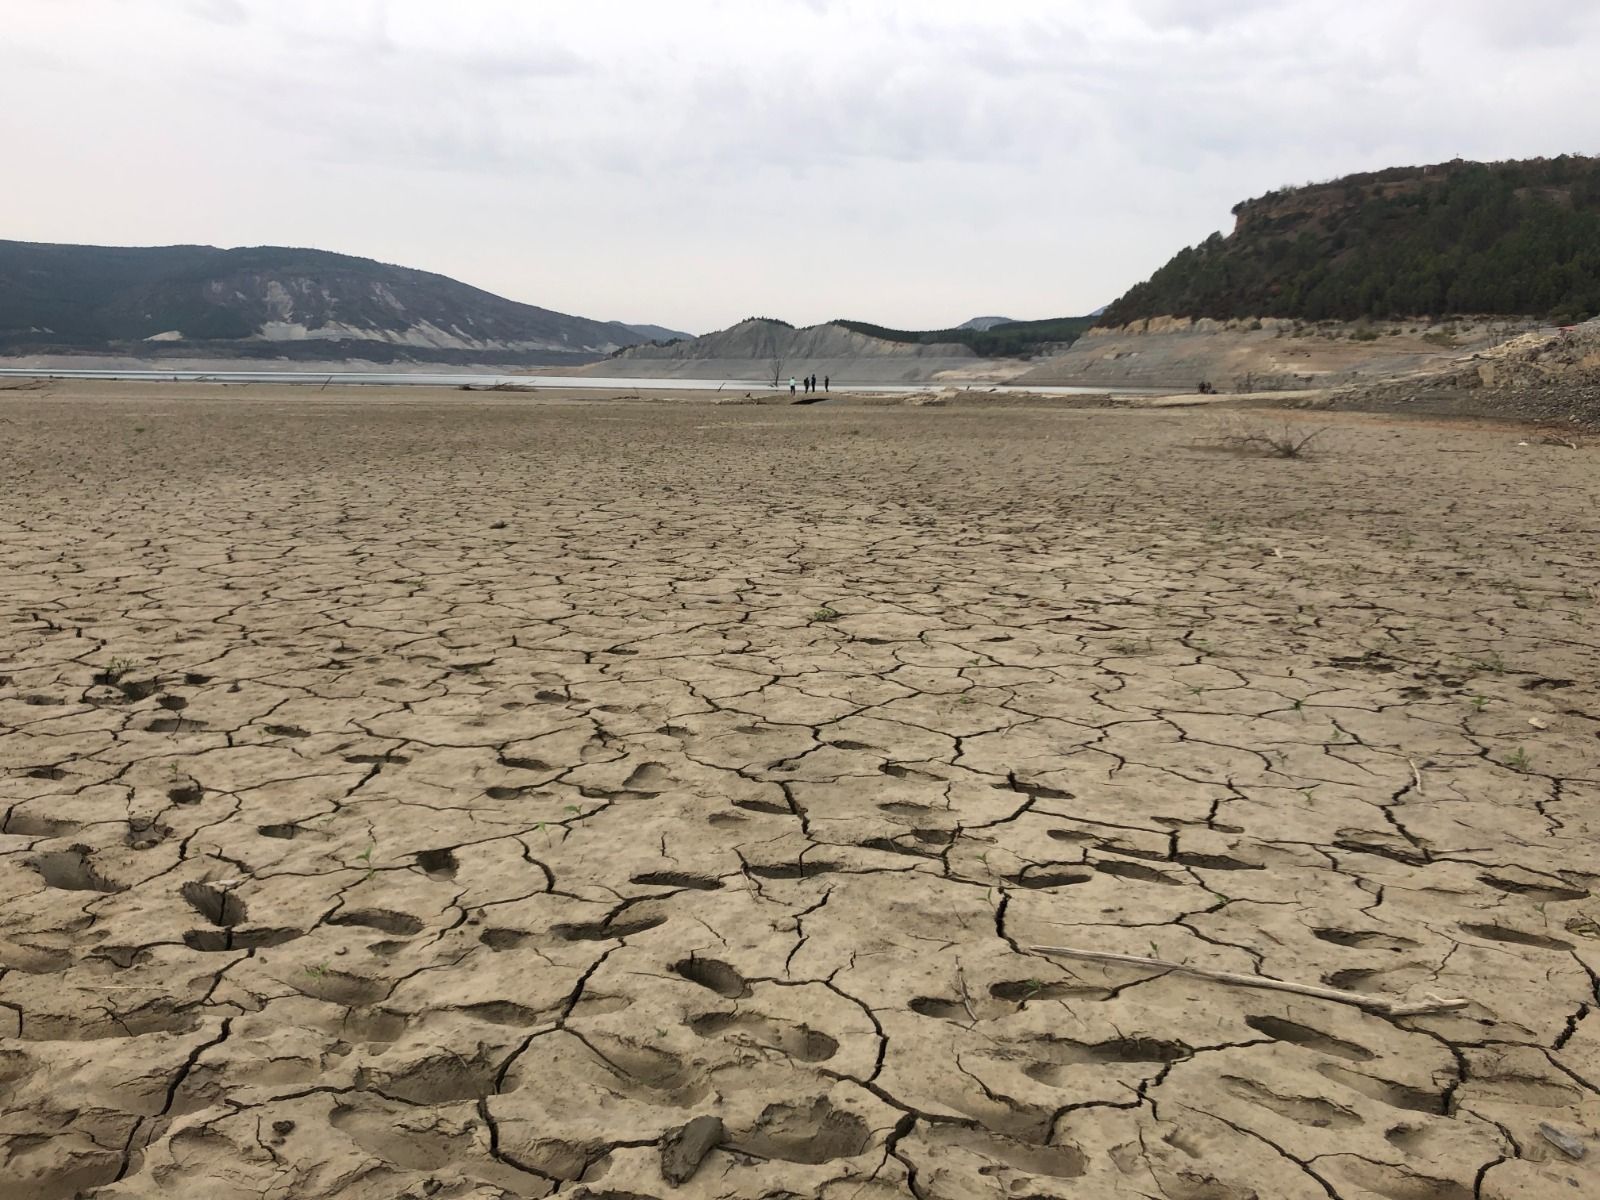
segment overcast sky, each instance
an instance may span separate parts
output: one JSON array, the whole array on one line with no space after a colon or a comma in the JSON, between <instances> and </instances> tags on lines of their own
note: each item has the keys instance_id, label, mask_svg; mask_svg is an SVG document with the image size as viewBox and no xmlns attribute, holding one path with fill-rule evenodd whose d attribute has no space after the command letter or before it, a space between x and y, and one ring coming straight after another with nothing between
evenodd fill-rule
<instances>
[{"instance_id":1,"label":"overcast sky","mask_svg":"<svg viewBox=\"0 0 1600 1200\"><path fill-rule=\"evenodd\" d=\"M1027 318L1082 313L1115 297L1182 247L1230 225L1232 203L1278 186L1396 164L1600 151L1600 4L1586 0L664 0L9 0L0 16L0 125L8 165L0 192L0 238L122 244L304 244L435 270L520 300L597 318L656 322L699 332L759 314L807 324L842 315L905 327L939 327L983 313Z\"/></svg>"}]
</instances>

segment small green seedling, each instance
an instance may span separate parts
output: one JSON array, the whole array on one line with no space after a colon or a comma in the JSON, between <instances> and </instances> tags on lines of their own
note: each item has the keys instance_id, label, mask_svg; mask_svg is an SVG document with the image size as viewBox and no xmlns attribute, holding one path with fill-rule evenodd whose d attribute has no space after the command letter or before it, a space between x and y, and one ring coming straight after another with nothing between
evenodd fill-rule
<instances>
[{"instance_id":1,"label":"small green seedling","mask_svg":"<svg viewBox=\"0 0 1600 1200\"><path fill-rule=\"evenodd\" d=\"M326 975L329 968L325 959L322 963L307 965L304 969L307 974L316 979L320 979Z\"/></svg>"},{"instance_id":2,"label":"small green seedling","mask_svg":"<svg viewBox=\"0 0 1600 1200\"><path fill-rule=\"evenodd\" d=\"M842 614L836 610L825 606L818 609L810 615L813 622L831 622L839 619Z\"/></svg>"},{"instance_id":3,"label":"small green seedling","mask_svg":"<svg viewBox=\"0 0 1600 1200\"><path fill-rule=\"evenodd\" d=\"M1506 765L1520 772L1526 772L1529 768L1529 760L1525 748L1518 746L1506 758Z\"/></svg>"}]
</instances>

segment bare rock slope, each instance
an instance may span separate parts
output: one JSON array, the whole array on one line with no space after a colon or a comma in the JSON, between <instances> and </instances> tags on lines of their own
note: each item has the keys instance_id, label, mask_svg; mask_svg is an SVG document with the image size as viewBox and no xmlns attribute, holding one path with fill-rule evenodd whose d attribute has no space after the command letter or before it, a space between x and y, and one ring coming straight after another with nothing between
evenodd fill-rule
<instances>
[{"instance_id":1,"label":"bare rock slope","mask_svg":"<svg viewBox=\"0 0 1600 1200\"><path fill-rule=\"evenodd\" d=\"M765 318L751 318L714 333L666 344L648 344L631 347L592 368L590 373L640 377L723 378L768 381L816 373L858 382L927 380L947 369L970 368L979 361L970 348L956 343L919 344L884 340L832 324L796 328L784 322Z\"/></svg>"}]
</instances>

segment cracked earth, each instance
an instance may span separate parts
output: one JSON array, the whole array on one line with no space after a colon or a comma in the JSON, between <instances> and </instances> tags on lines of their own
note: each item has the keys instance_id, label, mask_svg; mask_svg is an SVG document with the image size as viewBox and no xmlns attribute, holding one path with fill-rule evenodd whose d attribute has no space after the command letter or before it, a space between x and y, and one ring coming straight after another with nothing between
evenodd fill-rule
<instances>
[{"instance_id":1,"label":"cracked earth","mask_svg":"<svg viewBox=\"0 0 1600 1200\"><path fill-rule=\"evenodd\" d=\"M1600 1125L1600 911L1596 533L1600 483L1589 452L1519 446L1507 431L1338 420L1312 462L1247 459L1197 449L1194 413L536 404L490 397L151 389L115 385L0 402L0 1195L38 1198L829 1197L1485 1200L1600 1195L1599 1153L1573 1162L1538 1133L1541 1121L1587 1141ZM1394 998L1461 997L1459 1011L1392 1019L1346 1004L1038 953L1038 944L1116 951ZM688 1183L662 1179L662 1143L699 1115L720 1117L722 1132Z\"/></svg>"}]
</instances>

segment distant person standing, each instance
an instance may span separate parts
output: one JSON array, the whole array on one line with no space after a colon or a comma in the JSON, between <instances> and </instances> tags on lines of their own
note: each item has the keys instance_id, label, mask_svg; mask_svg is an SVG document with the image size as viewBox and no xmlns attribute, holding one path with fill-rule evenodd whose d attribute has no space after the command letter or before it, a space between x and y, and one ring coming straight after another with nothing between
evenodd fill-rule
<instances>
[{"instance_id":1,"label":"distant person standing","mask_svg":"<svg viewBox=\"0 0 1600 1200\"><path fill-rule=\"evenodd\" d=\"M826 392L831 390L830 385L831 381L831 377L825 375L823 381L824 391Z\"/></svg>"},{"instance_id":2,"label":"distant person standing","mask_svg":"<svg viewBox=\"0 0 1600 1200\"><path fill-rule=\"evenodd\" d=\"M791 396L796 395L796 382L794 377L790 377L789 384Z\"/></svg>"}]
</instances>

